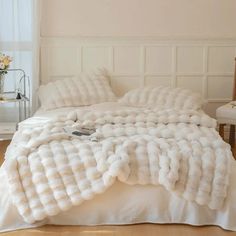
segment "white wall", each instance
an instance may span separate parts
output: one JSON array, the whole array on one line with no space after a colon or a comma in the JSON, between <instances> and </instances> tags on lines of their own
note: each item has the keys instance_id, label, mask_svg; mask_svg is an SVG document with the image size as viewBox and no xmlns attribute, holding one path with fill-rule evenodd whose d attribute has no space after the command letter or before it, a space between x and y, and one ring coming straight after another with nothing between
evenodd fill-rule
<instances>
[{"instance_id":1,"label":"white wall","mask_svg":"<svg viewBox=\"0 0 236 236\"><path fill-rule=\"evenodd\" d=\"M42 0L42 19L41 34L42 38L41 59L41 83L56 79L71 76L96 66L104 66L108 68L113 77L112 85L119 95L136 86L151 84L156 85L162 84L189 88L201 92L208 101L206 111L211 115L215 116L215 109L231 99L234 65L234 58L236 54L236 0ZM65 61L73 61L66 71L62 69Z\"/></svg>"},{"instance_id":2,"label":"white wall","mask_svg":"<svg viewBox=\"0 0 236 236\"><path fill-rule=\"evenodd\" d=\"M236 0L42 0L42 25L41 32L42 36L136 36L178 37L218 38L236 38L236 32L235 28L236 18Z\"/></svg>"}]
</instances>

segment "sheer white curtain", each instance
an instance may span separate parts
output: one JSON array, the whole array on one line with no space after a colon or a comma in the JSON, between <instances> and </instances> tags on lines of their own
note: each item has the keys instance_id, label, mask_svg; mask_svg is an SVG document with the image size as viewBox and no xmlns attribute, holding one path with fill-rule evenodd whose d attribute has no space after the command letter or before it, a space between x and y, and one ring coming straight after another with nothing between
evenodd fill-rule
<instances>
[{"instance_id":1,"label":"sheer white curtain","mask_svg":"<svg viewBox=\"0 0 236 236\"><path fill-rule=\"evenodd\" d=\"M0 0L0 14L1 18L0 23L0 52L2 52L13 57L13 61L11 64L10 68L20 68L24 70L29 77L31 82L31 94L35 94L38 85L39 51L40 20L40 13L41 5L40 0ZM14 86L13 79L10 77L18 76L13 73L8 73L5 80L5 90L12 90ZM31 105L33 111L37 105L36 103L37 99L32 96L32 101ZM8 121L13 119L11 116L2 118L0 117L0 119L4 119Z\"/></svg>"}]
</instances>

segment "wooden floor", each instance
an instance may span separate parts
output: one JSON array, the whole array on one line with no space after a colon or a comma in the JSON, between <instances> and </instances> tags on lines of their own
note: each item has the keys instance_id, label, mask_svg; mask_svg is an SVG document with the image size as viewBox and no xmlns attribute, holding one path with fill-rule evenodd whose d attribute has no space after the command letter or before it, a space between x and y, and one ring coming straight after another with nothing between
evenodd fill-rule
<instances>
[{"instance_id":1,"label":"wooden floor","mask_svg":"<svg viewBox=\"0 0 236 236\"><path fill-rule=\"evenodd\" d=\"M41 236L47 235L54 236L62 235L79 236L158 236L156 235L165 236L225 236L236 235L236 232L228 232L223 230L216 227L196 227L181 225L167 225L145 224L137 224L139 225L121 226L96 226L92 227L72 226L46 226L36 229L24 230L6 233L0 234L2 236L34 236L32 235Z\"/></svg>"},{"instance_id":2,"label":"wooden floor","mask_svg":"<svg viewBox=\"0 0 236 236\"><path fill-rule=\"evenodd\" d=\"M2 164L4 156L5 151L9 143L9 141L0 141L0 166Z\"/></svg>"},{"instance_id":3,"label":"wooden floor","mask_svg":"<svg viewBox=\"0 0 236 236\"><path fill-rule=\"evenodd\" d=\"M51 236L63 235L89 236L89 235L94 236L142 236L154 236L158 235L169 236L173 235L176 236L212 236L210 235L219 236L236 236L236 232L225 231L218 227L209 226L201 227L196 227L185 225L168 225L146 224L136 224L138 225L120 226L96 226L92 227L80 226L46 226L33 229L16 231L1 234L1 236L38 236L50 235ZM1 163L6 148L9 142L5 141L0 143L0 163Z\"/></svg>"}]
</instances>

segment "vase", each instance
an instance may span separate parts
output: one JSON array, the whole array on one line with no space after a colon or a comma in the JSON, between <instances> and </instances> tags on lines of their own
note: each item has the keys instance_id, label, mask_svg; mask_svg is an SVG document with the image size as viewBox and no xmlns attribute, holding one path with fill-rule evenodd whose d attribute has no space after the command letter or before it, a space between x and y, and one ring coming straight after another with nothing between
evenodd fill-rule
<instances>
[{"instance_id":1,"label":"vase","mask_svg":"<svg viewBox=\"0 0 236 236\"><path fill-rule=\"evenodd\" d=\"M0 100L3 100L4 98L4 81L5 77L4 79L4 74L0 74Z\"/></svg>"}]
</instances>

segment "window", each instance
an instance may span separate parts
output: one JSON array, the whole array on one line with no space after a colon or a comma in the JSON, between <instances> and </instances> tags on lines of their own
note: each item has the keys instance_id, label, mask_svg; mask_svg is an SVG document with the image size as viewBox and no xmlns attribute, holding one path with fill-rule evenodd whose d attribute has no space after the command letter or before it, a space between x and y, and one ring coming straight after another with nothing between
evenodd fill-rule
<instances>
[{"instance_id":1,"label":"window","mask_svg":"<svg viewBox=\"0 0 236 236\"><path fill-rule=\"evenodd\" d=\"M35 76L35 60L38 57L35 55L38 41L37 42L38 29L39 27L37 25L39 21L37 12L38 8L39 0L0 0L0 13L1 17L0 26L0 51L14 58L11 64L10 68L19 68L24 70L31 80L31 86L34 87L34 84L37 79ZM16 85L14 82L16 78L19 78L19 74L11 72L12 73L8 73L5 79L5 87L4 87L6 91L11 91L15 89ZM0 109L0 122L5 121L5 120L10 121L14 120L13 111L13 105L11 105L12 109L7 104L7 112L2 112L2 106ZM34 81L31 79L34 77Z\"/></svg>"}]
</instances>

